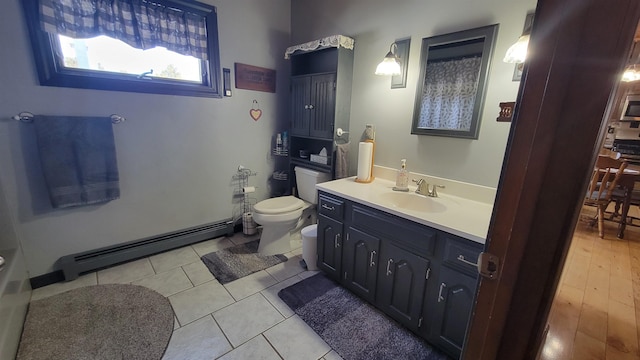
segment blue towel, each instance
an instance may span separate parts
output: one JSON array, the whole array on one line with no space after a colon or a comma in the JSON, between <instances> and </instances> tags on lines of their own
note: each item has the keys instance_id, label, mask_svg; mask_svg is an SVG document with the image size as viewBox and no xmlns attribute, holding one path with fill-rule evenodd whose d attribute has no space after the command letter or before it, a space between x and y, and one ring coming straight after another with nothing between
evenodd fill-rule
<instances>
[{"instance_id":1,"label":"blue towel","mask_svg":"<svg viewBox=\"0 0 640 360\"><path fill-rule=\"evenodd\" d=\"M54 208L62 208L106 202L111 200L118 199L120 195L119 184L119 178L111 119L107 117L72 117L50 116L35 116L34 122L41 165L50 196L51 203Z\"/></svg>"}]
</instances>

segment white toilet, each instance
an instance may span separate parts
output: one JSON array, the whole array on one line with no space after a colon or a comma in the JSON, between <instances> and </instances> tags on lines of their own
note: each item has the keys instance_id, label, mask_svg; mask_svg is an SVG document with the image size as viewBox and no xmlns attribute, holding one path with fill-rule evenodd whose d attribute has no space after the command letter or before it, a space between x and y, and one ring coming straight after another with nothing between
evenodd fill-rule
<instances>
[{"instance_id":1,"label":"white toilet","mask_svg":"<svg viewBox=\"0 0 640 360\"><path fill-rule=\"evenodd\" d=\"M257 203L253 209L253 218L256 223L263 226L258 252L263 255L281 254L291 251L290 232L299 228L303 223L303 212L313 212L317 203L317 192L315 188L316 184L331 180L331 174L323 173L300 167L294 167L298 193L301 199L291 196L283 196L264 200Z\"/></svg>"}]
</instances>

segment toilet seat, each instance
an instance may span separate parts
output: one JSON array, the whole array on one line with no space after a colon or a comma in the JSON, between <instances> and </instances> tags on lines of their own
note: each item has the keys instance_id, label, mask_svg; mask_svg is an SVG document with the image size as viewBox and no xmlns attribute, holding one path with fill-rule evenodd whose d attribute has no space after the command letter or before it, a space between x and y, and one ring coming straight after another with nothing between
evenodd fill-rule
<instances>
[{"instance_id":1,"label":"toilet seat","mask_svg":"<svg viewBox=\"0 0 640 360\"><path fill-rule=\"evenodd\" d=\"M254 212L263 214L268 215L273 215L291 212L298 210L303 208L304 202L300 199L293 196L282 196L280 197L272 198L261 201L254 205Z\"/></svg>"}]
</instances>

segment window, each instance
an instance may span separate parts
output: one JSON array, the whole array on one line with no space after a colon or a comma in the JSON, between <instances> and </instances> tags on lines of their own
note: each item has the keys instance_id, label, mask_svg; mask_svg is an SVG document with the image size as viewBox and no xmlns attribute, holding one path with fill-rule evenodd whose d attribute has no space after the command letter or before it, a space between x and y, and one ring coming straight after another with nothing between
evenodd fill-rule
<instances>
[{"instance_id":1,"label":"window","mask_svg":"<svg viewBox=\"0 0 640 360\"><path fill-rule=\"evenodd\" d=\"M219 56L217 34L217 19L215 7L186 0L25 0L25 7L39 79L41 85L191 96L221 97Z\"/></svg>"}]
</instances>

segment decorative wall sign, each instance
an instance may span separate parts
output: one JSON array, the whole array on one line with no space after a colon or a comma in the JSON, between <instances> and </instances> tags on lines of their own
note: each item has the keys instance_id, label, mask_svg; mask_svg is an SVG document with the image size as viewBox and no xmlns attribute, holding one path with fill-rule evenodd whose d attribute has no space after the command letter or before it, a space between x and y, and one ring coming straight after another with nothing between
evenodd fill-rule
<instances>
[{"instance_id":1,"label":"decorative wall sign","mask_svg":"<svg viewBox=\"0 0 640 360\"><path fill-rule=\"evenodd\" d=\"M499 122L509 122L512 120L513 112L515 106L515 102L501 102L500 104L499 102L500 111L499 115L496 120Z\"/></svg>"},{"instance_id":2,"label":"decorative wall sign","mask_svg":"<svg viewBox=\"0 0 640 360\"><path fill-rule=\"evenodd\" d=\"M250 113L251 118L255 121L258 121L262 114L262 110L259 107L257 100L253 100L253 104L252 108L249 113Z\"/></svg>"},{"instance_id":3,"label":"decorative wall sign","mask_svg":"<svg viewBox=\"0 0 640 360\"><path fill-rule=\"evenodd\" d=\"M243 89L261 91L275 93L276 89L276 72L275 70L249 65L239 63L235 63L235 76L236 88Z\"/></svg>"}]
</instances>

